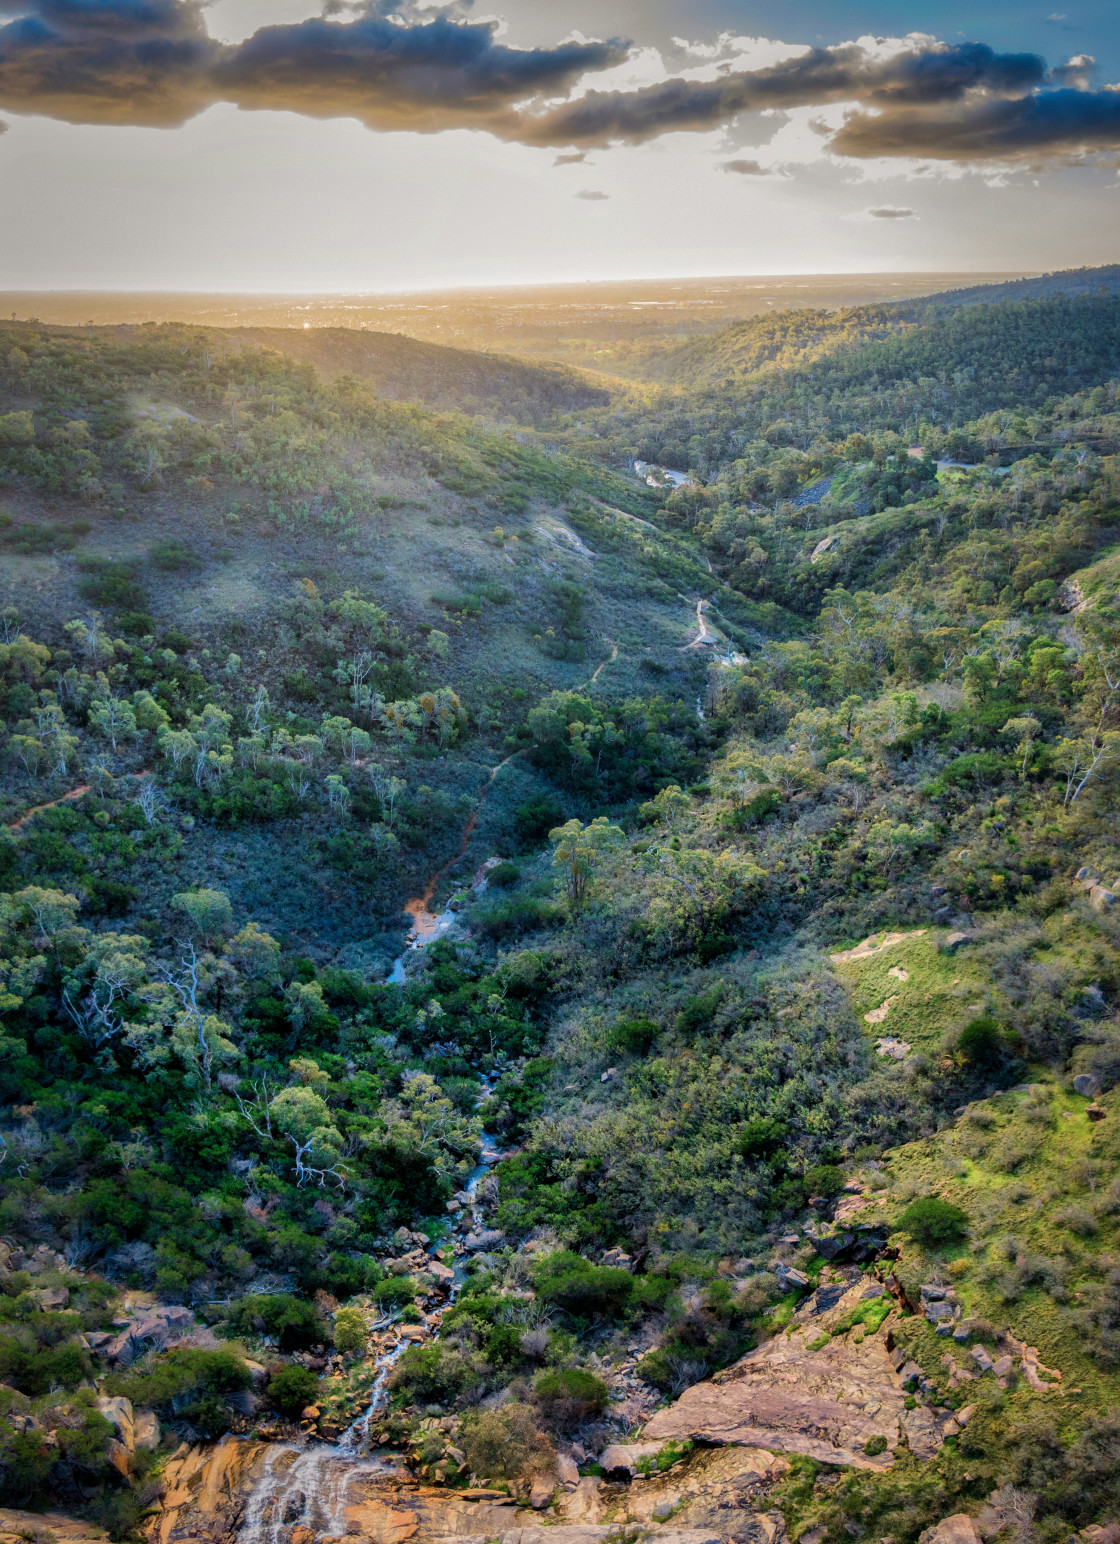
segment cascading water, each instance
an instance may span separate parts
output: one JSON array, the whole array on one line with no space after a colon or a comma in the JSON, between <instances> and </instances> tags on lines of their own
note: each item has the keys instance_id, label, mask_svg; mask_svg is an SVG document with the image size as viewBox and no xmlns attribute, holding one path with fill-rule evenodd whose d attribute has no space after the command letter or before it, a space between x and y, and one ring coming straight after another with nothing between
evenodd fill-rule
<instances>
[{"instance_id":1,"label":"cascading water","mask_svg":"<svg viewBox=\"0 0 1120 1544\"><path fill-rule=\"evenodd\" d=\"M394 1466L369 1454L369 1424L386 1402L386 1384L393 1366L411 1342L402 1340L377 1358L369 1405L333 1446L317 1442L305 1447L279 1443L268 1452L264 1468L249 1497L238 1534L238 1544L284 1544L288 1529L302 1524L322 1537L338 1537L348 1533L346 1511L353 1481L360 1476L388 1478L397 1472ZM462 1190L467 1194L462 1214L475 1227L482 1225L478 1189L500 1155L497 1146L484 1134L478 1163L469 1175ZM448 911L435 920L443 925L416 938L409 947L421 947L446 930L455 917ZM466 1276L461 1260L457 1261L448 1299L453 1302ZM404 981L404 954L395 963L389 981ZM478 1105L490 1096L494 1083L484 1076L481 1083ZM455 1242L456 1255L465 1254L461 1242ZM385 1320L373 1328L384 1329L394 1321Z\"/></svg>"}]
</instances>

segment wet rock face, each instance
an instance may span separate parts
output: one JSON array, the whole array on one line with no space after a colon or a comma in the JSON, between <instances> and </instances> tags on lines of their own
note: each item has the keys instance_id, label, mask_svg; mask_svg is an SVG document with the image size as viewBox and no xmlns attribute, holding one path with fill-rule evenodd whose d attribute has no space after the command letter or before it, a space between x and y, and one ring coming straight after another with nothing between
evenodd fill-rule
<instances>
[{"instance_id":1,"label":"wet rock face","mask_svg":"<svg viewBox=\"0 0 1120 1544\"><path fill-rule=\"evenodd\" d=\"M641 1435L644 1442L692 1439L710 1443L735 1444L806 1456L826 1463L879 1471L889 1468L903 1434L917 1457L931 1458L943 1441L939 1425L924 1405L908 1413L901 1381L887 1349L886 1328L858 1340L854 1333L828 1338L868 1296L868 1283L859 1279L837 1299L831 1287L814 1294L799 1310L787 1334L779 1334L712 1379L688 1389L673 1406L654 1415Z\"/></svg>"},{"instance_id":2,"label":"wet rock face","mask_svg":"<svg viewBox=\"0 0 1120 1544\"><path fill-rule=\"evenodd\" d=\"M227 1437L212 1447L194 1447L171 1458L164 1471L166 1489L160 1513L151 1520L147 1530L151 1544L195 1544L233 1544L244 1515L246 1504L262 1471L270 1448L265 1444Z\"/></svg>"}]
</instances>

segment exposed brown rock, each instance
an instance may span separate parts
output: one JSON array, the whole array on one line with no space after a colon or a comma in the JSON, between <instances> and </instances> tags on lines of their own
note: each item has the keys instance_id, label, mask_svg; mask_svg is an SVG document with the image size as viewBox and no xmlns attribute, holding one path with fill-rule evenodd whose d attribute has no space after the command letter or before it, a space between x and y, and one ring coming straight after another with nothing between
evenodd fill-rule
<instances>
[{"instance_id":1,"label":"exposed brown rock","mask_svg":"<svg viewBox=\"0 0 1120 1544\"><path fill-rule=\"evenodd\" d=\"M981 1537L971 1516L962 1513L949 1516L933 1527L926 1529L920 1536L919 1544L982 1544Z\"/></svg>"},{"instance_id":2,"label":"exposed brown rock","mask_svg":"<svg viewBox=\"0 0 1120 1544\"><path fill-rule=\"evenodd\" d=\"M862 1279L820 1313L821 1293L814 1294L798 1312L787 1334L779 1334L715 1377L686 1391L674 1405L654 1415L641 1434L645 1443L690 1438L710 1443L735 1444L803 1455L827 1463L873 1470L889 1469L903 1433L918 1456L931 1457L942 1441L939 1425L924 1407L907 1413L901 1385L886 1348L885 1325L877 1335L839 1336L819 1345L823 1333L841 1324L864 1297L868 1286ZM886 1442L885 1451L868 1454L864 1449L875 1438Z\"/></svg>"}]
</instances>

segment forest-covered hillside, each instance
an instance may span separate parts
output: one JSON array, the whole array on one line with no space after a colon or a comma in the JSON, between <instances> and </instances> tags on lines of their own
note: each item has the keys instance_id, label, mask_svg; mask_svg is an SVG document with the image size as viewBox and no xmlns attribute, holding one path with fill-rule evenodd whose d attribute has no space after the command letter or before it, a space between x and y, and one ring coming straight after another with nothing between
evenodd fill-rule
<instances>
[{"instance_id":1,"label":"forest-covered hillside","mask_svg":"<svg viewBox=\"0 0 1120 1544\"><path fill-rule=\"evenodd\" d=\"M170 1453L227 1431L334 1439L369 1391L388 1324L400 1336L377 1431L435 1485L529 1496L542 1477L602 1478L598 1450L674 1402L750 1353L800 1345L843 1373L877 1345L900 1372L893 1426L852 1447L791 1436L764 1503L792 1538L914 1540L948 1514L969 1514L984 1537L1054 1540L1114 1519L1120 1502L1119 853L1115 807L1120 764L1120 312L1113 297L1064 296L923 312L918 307L768 317L663 355L658 384L523 387L521 413L488 385L454 411L416 374L412 403L210 328L73 332L14 322L0 327L0 1189L0 1491L9 1505L65 1504L129 1538L164 1492ZM494 1147L484 1230L463 1238L464 1183ZM634 457L694 474L675 492L652 488L631 472ZM405 953L412 918L451 904L441 938ZM119 1399L154 1440L123 1442ZM656 1469L682 1461L690 1439L646 1454ZM409 369L443 368L433 347Z\"/></svg>"}]
</instances>

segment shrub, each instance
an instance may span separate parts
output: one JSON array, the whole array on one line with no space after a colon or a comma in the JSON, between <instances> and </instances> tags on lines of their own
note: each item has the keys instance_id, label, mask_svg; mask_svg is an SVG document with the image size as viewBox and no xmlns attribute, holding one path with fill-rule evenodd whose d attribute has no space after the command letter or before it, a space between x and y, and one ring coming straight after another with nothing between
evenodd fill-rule
<instances>
[{"instance_id":1,"label":"shrub","mask_svg":"<svg viewBox=\"0 0 1120 1544\"><path fill-rule=\"evenodd\" d=\"M844 1171L836 1165L822 1164L807 1168L803 1177L803 1183L810 1194L823 1197L834 1197L839 1195L844 1187Z\"/></svg>"},{"instance_id":2,"label":"shrub","mask_svg":"<svg viewBox=\"0 0 1120 1544\"><path fill-rule=\"evenodd\" d=\"M605 1045L608 1050L639 1056L645 1056L655 1043L660 1032L658 1026L646 1017L629 1020L623 1020L609 1030L605 1038Z\"/></svg>"},{"instance_id":3,"label":"shrub","mask_svg":"<svg viewBox=\"0 0 1120 1544\"><path fill-rule=\"evenodd\" d=\"M322 1343L327 1337L324 1324L311 1303L287 1294L253 1296L241 1300L235 1307L231 1322L237 1329L277 1337L281 1351L301 1349Z\"/></svg>"},{"instance_id":4,"label":"shrub","mask_svg":"<svg viewBox=\"0 0 1120 1544\"><path fill-rule=\"evenodd\" d=\"M569 1251L562 1251L543 1258L534 1272L534 1284L539 1295L546 1301L553 1302L573 1313L581 1315L617 1313L630 1298L633 1288L633 1279L627 1270L617 1267L595 1266L581 1256Z\"/></svg>"},{"instance_id":5,"label":"shrub","mask_svg":"<svg viewBox=\"0 0 1120 1544\"><path fill-rule=\"evenodd\" d=\"M417 1290L414 1282L408 1277L392 1277L375 1284L372 1289L374 1297L381 1309L387 1312L413 1302Z\"/></svg>"},{"instance_id":6,"label":"shrub","mask_svg":"<svg viewBox=\"0 0 1120 1544\"><path fill-rule=\"evenodd\" d=\"M958 1043L958 1050L969 1064L978 1068L990 1068L999 1063L1004 1047L997 1021L989 1016L981 1016L973 1019L962 1031Z\"/></svg>"},{"instance_id":7,"label":"shrub","mask_svg":"<svg viewBox=\"0 0 1120 1544\"><path fill-rule=\"evenodd\" d=\"M249 1386L252 1378L244 1362L230 1350L213 1351L197 1348L177 1348L151 1362L143 1370L112 1378L107 1386L109 1394L123 1395L136 1406L150 1407L174 1415L192 1426L204 1437L216 1437L228 1428L227 1396Z\"/></svg>"},{"instance_id":8,"label":"shrub","mask_svg":"<svg viewBox=\"0 0 1120 1544\"><path fill-rule=\"evenodd\" d=\"M539 1375L534 1385L534 1398L547 1420L560 1429L567 1429L603 1412L609 1400L609 1390L605 1382L593 1374L582 1369L567 1369Z\"/></svg>"},{"instance_id":9,"label":"shrub","mask_svg":"<svg viewBox=\"0 0 1120 1544\"><path fill-rule=\"evenodd\" d=\"M481 1382L480 1368L472 1358L458 1349L441 1343L431 1345L411 1347L403 1354L388 1380L390 1389L407 1403L448 1403Z\"/></svg>"},{"instance_id":10,"label":"shrub","mask_svg":"<svg viewBox=\"0 0 1120 1544\"><path fill-rule=\"evenodd\" d=\"M358 1307L345 1307L338 1310L335 1316L334 1329L334 1343L337 1349L344 1354L357 1354L364 1349L367 1338L367 1330L364 1316Z\"/></svg>"},{"instance_id":11,"label":"shrub","mask_svg":"<svg viewBox=\"0 0 1120 1544\"><path fill-rule=\"evenodd\" d=\"M267 1390L268 1402L280 1413L297 1418L304 1408L314 1403L318 1392L319 1380L313 1372L294 1363L283 1367L271 1377Z\"/></svg>"},{"instance_id":12,"label":"shrub","mask_svg":"<svg viewBox=\"0 0 1120 1544\"><path fill-rule=\"evenodd\" d=\"M518 806L515 812L515 820L518 833L525 840L543 840L551 829L562 824L564 820L564 813L561 807L554 799L539 797Z\"/></svg>"},{"instance_id":13,"label":"shrub","mask_svg":"<svg viewBox=\"0 0 1120 1544\"><path fill-rule=\"evenodd\" d=\"M967 1227L969 1219L966 1213L958 1207L935 1197L925 1197L912 1202L898 1219L897 1228L907 1232L918 1243L928 1246L935 1246L949 1242L961 1236Z\"/></svg>"},{"instance_id":14,"label":"shrub","mask_svg":"<svg viewBox=\"0 0 1120 1544\"><path fill-rule=\"evenodd\" d=\"M768 1157L781 1148L785 1141L787 1128L784 1122L772 1117L758 1117L742 1124L735 1139L735 1152L746 1158Z\"/></svg>"},{"instance_id":15,"label":"shrub","mask_svg":"<svg viewBox=\"0 0 1120 1544\"><path fill-rule=\"evenodd\" d=\"M474 1412L463 1418L459 1440L472 1474L478 1477L516 1479L524 1473L551 1468L555 1456L547 1437L539 1430L535 1411L527 1404L511 1401L497 1410Z\"/></svg>"},{"instance_id":16,"label":"shrub","mask_svg":"<svg viewBox=\"0 0 1120 1544\"><path fill-rule=\"evenodd\" d=\"M506 888L518 882L522 877L520 869L514 864L507 862L502 862L489 871L487 878L488 885L500 888Z\"/></svg>"}]
</instances>

